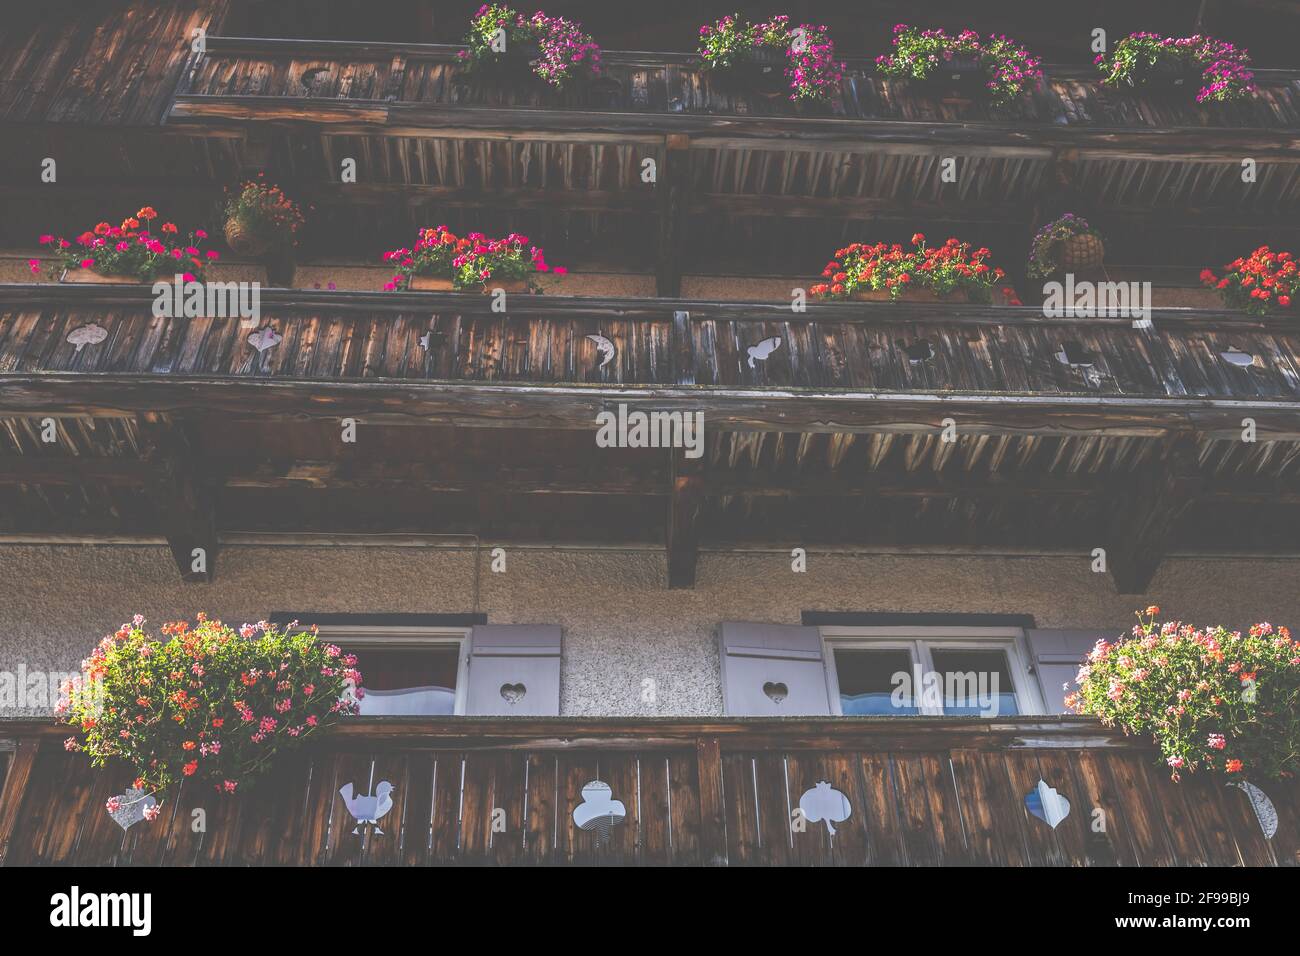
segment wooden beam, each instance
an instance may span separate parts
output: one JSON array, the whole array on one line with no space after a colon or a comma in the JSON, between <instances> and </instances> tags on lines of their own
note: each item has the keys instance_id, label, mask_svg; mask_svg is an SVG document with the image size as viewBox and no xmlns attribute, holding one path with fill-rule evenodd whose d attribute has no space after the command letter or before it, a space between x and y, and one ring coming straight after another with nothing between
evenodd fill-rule
<instances>
[{"instance_id":1,"label":"wooden beam","mask_svg":"<svg viewBox=\"0 0 1300 956\"><path fill-rule=\"evenodd\" d=\"M1115 492L1122 497L1116 503L1106 545L1107 566L1119 593L1135 595L1146 593L1169 547L1172 536L1180 518L1204 488L1205 480L1197 472L1195 435L1178 431L1167 440L1166 449L1159 466L1139 469L1133 475L1125 492Z\"/></svg>"},{"instance_id":2,"label":"wooden beam","mask_svg":"<svg viewBox=\"0 0 1300 956\"><path fill-rule=\"evenodd\" d=\"M197 454L181 427L165 415L148 411L139 416L140 433L145 444L144 457L150 468L145 488L157 511L158 521L183 580L187 582L211 582L214 576L218 549L215 506L211 493L205 484Z\"/></svg>"},{"instance_id":3,"label":"wooden beam","mask_svg":"<svg viewBox=\"0 0 1300 956\"><path fill-rule=\"evenodd\" d=\"M690 589L694 587L698 560L699 538L698 520L704 496L704 458L689 459L681 448L672 452L672 483L669 501L666 537L668 573L668 588L673 589Z\"/></svg>"},{"instance_id":4,"label":"wooden beam","mask_svg":"<svg viewBox=\"0 0 1300 956\"><path fill-rule=\"evenodd\" d=\"M3 785L0 789L0 866L3 866L9 850L10 841L14 832L40 744L40 737L20 737L6 773L3 778ZM4 725L0 722L0 733L4 732Z\"/></svg>"},{"instance_id":5,"label":"wooden beam","mask_svg":"<svg viewBox=\"0 0 1300 956\"><path fill-rule=\"evenodd\" d=\"M656 292L660 297L677 298L681 294L682 260L682 245L689 198L689 177L690 169L689 136L672 134L666 137L656 178L656 190L658 201L658 248L656 268Z\"/></svg>"},{"instance_id":6,"label":"wooden beam","mask_svg":"<svg viewBox=\"0 0 1300 956\"><path fill-rule=\"evenodd\" d=\"M728 863L720 739L716 736L702 736L696 739L696 749L700 820L700 850L702 863L708 866L724 866Z\"/></svg>"}]
</instances>

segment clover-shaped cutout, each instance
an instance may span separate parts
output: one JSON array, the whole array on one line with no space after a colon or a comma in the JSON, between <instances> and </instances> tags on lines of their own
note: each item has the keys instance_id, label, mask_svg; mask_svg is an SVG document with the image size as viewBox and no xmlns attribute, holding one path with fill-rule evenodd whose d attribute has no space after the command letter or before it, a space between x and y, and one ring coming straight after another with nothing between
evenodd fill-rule
<instances>
[{"instance_id":1,"label":"clover-shaped cutout","mask_svg":"<svg viewBox=\"0 0 1300 956\"><path fill-rule=\"evenodd\" d=\"M107 330L95 323L90 323L72 330L68 335L65 341L76 346L76 352L80 352L85 345L94 345L103 342L108 336Z\"/></svg>"}]
</instances>

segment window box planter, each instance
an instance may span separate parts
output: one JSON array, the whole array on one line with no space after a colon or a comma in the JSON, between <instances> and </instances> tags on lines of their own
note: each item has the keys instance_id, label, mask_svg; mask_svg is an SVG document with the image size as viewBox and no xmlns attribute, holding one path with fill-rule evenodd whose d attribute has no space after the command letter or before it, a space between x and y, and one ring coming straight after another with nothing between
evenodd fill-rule
<instances>
[{"instance_id":1,"label":"window box planter","mask_svg":"<svg viewBox=\"0 0 1300 956\"><path fill-rule=\"evenodd\" d=\"M964 301L968 298L962 294L954 294L947 296L942 296L930 290L922 288L907 289L894 298L888 290L858 290L849 295L849 299L853 301L887 302L892 301L929 303L951 301Z\"/></svg>"},{"instance_id":2,"label":"window box planter","mask_svg":"<svg viewBox=\"0 0 1300 956\"><path fill-rule=\"evenodd\" d=\"M455 291L453 279L430 276L412 276L408 287L410 291L439 291L446 292Z\"/></svg>"},{"instance_id":3,"label":"window box planter","mask_svg":"<svg viewBox=\"0 0 1300 956\"><path fill-rule=\"evenodd\" d=\"M60 277L60 282L76 284L111 284L134 285L144 284L144 280L134 276L124 275L112 275L102 274L92 269L82 268L71 268L63 271Z\"/></svg>"},{"instance_id":4,"label":"window box planter","mask_svg":"<svg viewBox=\"0 0 1300 956\"><path fill-rule=\"evenodd\" d=\"M912 80L919 88L937 95L949 94L972 99L988 94L986 75L980 59L974 56L954 56L952 59L943 63L922 80Z\"/></svg>"}]
</instances>

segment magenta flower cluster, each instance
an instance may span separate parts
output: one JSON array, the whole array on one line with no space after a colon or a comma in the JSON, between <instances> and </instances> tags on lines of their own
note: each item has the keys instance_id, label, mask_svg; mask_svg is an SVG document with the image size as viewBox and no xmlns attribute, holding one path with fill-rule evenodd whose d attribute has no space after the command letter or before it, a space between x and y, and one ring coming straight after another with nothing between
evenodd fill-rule
<instances>
[{"instance_id":1,"label":"magenta flower cluster","mask_svg":"<svg viewBox=\"0 0 1300 956\"><path fill-rule=\"evenodd\" d=\"M478 63L495 60L503 55L494 45L502 30L506 36L506 56L514 45L536 44L540 52L539 56L530 62L533 72L552 86L561 87L580 74L595 75L600 72L601 48L582 29L580 24L561 17L551 17L539 10L529 18L505 4L483 4L471 21L470 35L466 38L467 48L457 55L465 62Z\"/></svg>"},{"instance_id":2,"label":"magenta flower cluster","mask_svg":"<svg viewBox=\"0 0 1300 956\"><path fill-rule=\"evenodd\" d=\"M704 25L699 30L700 54L709 69L732 69L751 59L757 50L770 49L784 52L787 63L784 73L790 82L790 100L825 100L830 98L844 76L845 64L835 59L833 42L825 25L802 24L792 28L789 16L778 15L765 22L752 24L732 16L724 16L712 26Z\"/></svg>"},{"instance_id":3,"label":"magenta flower cluster","mask_svg":"<svg viewBox=\"0 0 1300 956\"><path fill-rule=\"evenodd\" d=\"M956 59L967 58L977 60L986 77L986 87L995 103L1007 103L1043 76L1040 60L1015 41L1003 35L992 35L983 42L977 33L968 29L953 37L942 30L922 30L900 23L894 27L894 53L876 57L877 67L884 75L924 80L943 64Z\"/></svg>"},{"instance_id":4,"label":"magenta flower cluster","mask_svg":"<svg viewBox=\"0 0 1300 956\"><path fill-rule=\"evenodd\" d=\"M1202 35L1181 38L1167 37L1147 32L1133 33L1119 42L1110 54L1099 54L1094 61L1105 75L1103 82L1113 85L1124 83L1135 86L1144 72L1162 60L1173 60L1200 69L1203 85L1195 98L1198 103L1209 101L1224 102L1243 97L1256 90L1249 53L1226 41Z\"/></svg>"}]
</instances>

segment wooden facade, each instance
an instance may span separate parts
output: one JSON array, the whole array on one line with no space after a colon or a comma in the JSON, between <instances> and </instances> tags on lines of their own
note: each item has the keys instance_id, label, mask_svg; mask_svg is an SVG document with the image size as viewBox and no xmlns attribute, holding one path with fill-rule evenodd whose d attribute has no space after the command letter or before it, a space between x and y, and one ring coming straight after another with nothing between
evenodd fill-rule
<instances>
[{"instance_id":1,"label":"wooden facade","mask_svg":"<svg viewBox=\"0 0 1300 956\"><path fill-rule=\"evenodd\" d=\"M18 740L13 777L0 798L0 865L718 865L1272 866L1300 864L1300 793L1294 782L1264 786L1280 817L1277 832L1266 840L1244 792L1199 778L1175 785L1154 765L1151 750L1077 718L996 722L888 719L706 721L487 720L353 722L281 762L254 791L228 798L187 786L165 801L161 817L123 831L100 807L131 782L127 769L87 775L83 756L64 753L58 728L35 724L0 729ZM628 811L605 845L572 822L582 787L593 778L607 782ZM395 786L393 808L378 826L358 834L338 790L349 781L363 794L385 779ZM798 821L799 797L822 780L847 796L852 811L831 836L824 822ZM1024 798L1042 779L1070 801L1069 815L1054 829L1027 812ZM207 814L207 833L193 832L192 811L201 807Z\"/></svg>"},{"instance_id":2,"label":"wooden facade","mask_svg":"<svg viewBox=\"0 0 1300 956\"><path fill-rule=\"evenodd\" d=\"M0 243L27 248L39 231L76 232L149 203L219 234L222 188L260 171L314 208L303 258L357 268L430 226L527 233L572 270L645 278L655 295L511 294L504 312L486 295L262 288L257 318L156 317L147 286L0 283L0 537L22 541L165 541L184 580L200 585L221 574L220 548L239 536L462 536L476 541L661 547L667 588L692 588L700 550L782 546L1071 555L1081 562L1102 547L1118 594L1145 594L1167 555L1294 556L1300 527L1300 335L1293 317L1263 318L1225 308L1154 308L1146 325L1128 317L1046 318L1024 272L1024 251L1038 226L1069 209L1102 228L1115 274L1192 283L1198 268L1300 239L1300 68L1260 69L1258 93L1230 106L1104 88L1081 63L1050 64L1039 87L1002 109L879 78L859 54L825 109L726 88L683 51L608 50L604 76L565 92L466 76L423 0L403 4L418 41L222 35L226 23L257 27L255 4L113 1L81 16L30 11L0 41ZM1300 793L1294 781L1267 786L1280 826L1267 840L1243 791L1197 777L1174 786L1149 747L1081 719L356 720L311 742L254 789L231 799L182 786L158 820L123 831L100 808L130 782L124 767L91 773L50 722L0 720L0 833L0 865L393 864L1273 866L1300 864ZM683 296L683 277L808 287L838 244L905 240L914 230L987 244L1029 306L929 303L744 301ZM627 412L704 415L701 456L665 447L597 449L599 417ZM582 785L605 780L630 813L605 846L572 823ZM844 793L853 811L834 836L822 822L791 830L792 809L819 780ZM383 834L355 827L338 793L346 782L367 793L383 779L397 786ZM1042 779L1070 800L1072 813L1053 829L1028 812L1024 798ZM58 184L32 185L32 170L57 155ZM188 825L196 808L208 811L206 834ZM358 444L339 441L345 422L360 426ZM342 161L356 162L357 182L339 181ZM592 336L614 344L607 363Z\"/></svg>"}]
</instances>

